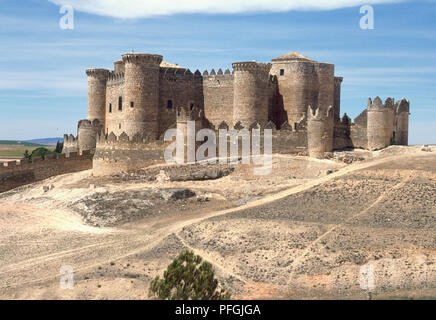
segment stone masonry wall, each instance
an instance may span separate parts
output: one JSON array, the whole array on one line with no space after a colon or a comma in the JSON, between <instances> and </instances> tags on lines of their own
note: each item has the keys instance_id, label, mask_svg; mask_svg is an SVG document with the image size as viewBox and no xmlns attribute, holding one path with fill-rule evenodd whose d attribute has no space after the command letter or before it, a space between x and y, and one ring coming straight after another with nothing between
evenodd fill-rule
<instances>
[{"instance_id":1,"label":"stone masonry wall","mask_svg":"<svg viewBox=\"0 0 436 320\"><path fill-rule=\"evenodd\" d=\"M233 123L234 83L234 77L227 69L225 75L220 69L216 75L213 69L210 74L206 71L204 72L203 77L204 107L205 116L216 128L223 121L229 124Z\"/></svg>"},{"instance_id":2,"label":"stone masonry wall","mask_svg":"<svg viewBox=\"0 0 436 320\"><path fill-rule=\"evenodd\" d=\"M76 153L69 153L69 155L61 154L54 158L54 156L49 156L44 160L41 158L34 158L32 163L21 161L21 163L15 162L10 162L0 165L0 193L28 184L46 179L57 175L87 170L92 168L92 156L90 152L84 151L81 156Z\"/></svg>"},{"instance_id":3,"label":"stone masonry wall","mask_svg":"<svg viewBox=\"0 0 436 320\"><path fill-rule=\"evenodd\" d=\"M204 106L202 90L203 84L203 80L201 74L198 70L193 74L189 69L177 68L161 68L160 74L159 99L159 136L162 136L168 128L175 127L176 119L176 112L177 108L182 107L187 109L196 108L203 109Z\"/></svg>"},{"instance_id":4,"label":"stone masonry wall","mask_svg":"<svg viewBox=\"0 0 436 320\"><path fill-rule=\"evenodd\" d=\"M124 85L125 81L124 74L120 73L115 73L110 76L107 86L106 103L106 123L104 127L104 132L107 134L113 132L116 134L121 134L124 130L126 125L123 120L122 115L123 111L118 109L119 97L123 97Z\"/></svg>"}]
</instances>

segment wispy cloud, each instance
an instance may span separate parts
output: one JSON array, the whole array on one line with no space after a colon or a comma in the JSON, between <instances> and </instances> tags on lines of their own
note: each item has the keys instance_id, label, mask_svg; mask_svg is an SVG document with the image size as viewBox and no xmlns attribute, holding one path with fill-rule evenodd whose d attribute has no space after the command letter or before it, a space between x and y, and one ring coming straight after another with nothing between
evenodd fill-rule
<instances>
[{"instance_id":1,"label":"wispy cloud","mask_svg":"<svg viewBox=\"0 0 436 320\"><path fill-rule=\"evenodd\" d=\"M402 0L270 0L268 1L262 0L158 0L48 0L58 5L71 5L77 10L98 15L129 19L156 16L168 15L186 13L222 13L226 14L252 12L282 12L294 10L330 10L357 6L365 4L376 4L402 2Z\"/></svg>"}]
</instances>

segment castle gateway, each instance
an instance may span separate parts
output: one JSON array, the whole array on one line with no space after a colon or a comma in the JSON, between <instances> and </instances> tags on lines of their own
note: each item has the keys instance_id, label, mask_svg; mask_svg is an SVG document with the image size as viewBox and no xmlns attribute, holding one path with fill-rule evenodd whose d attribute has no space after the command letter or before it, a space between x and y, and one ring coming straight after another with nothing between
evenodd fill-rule
<instances>
[{"instance_id":1,"label":"castle gateway","mask_svg":"<svg viewBox=\"0 0 436 320\"><path fill-rule=\"evenodd\" d=\"M64 153L91 151L94 155L93 166L95 175L104 175L143 167L163 159L163 150L167 144L162 138L166 130L178 127L182 129L188 120L195 121L197 128L224 129L241 129L266 128L273 129L273 153L307 154L312 157L321 158L334 150L357 147L372 150L383 148L391 144L408 145L409 102L404 98L396 102L390 97L383 103L380 98L368 99L368 106L353 122L346 114L341 117L341 85L344 78L335 76L334 64L317 62L296 52L292 52L276 58L270 63L261 63L253 61L233 63L233 71L228 70L194 71L164 62L162 56L154 54L127 53L114 63L114 70L98 69L88 69L88 119L79 121L77 137L64 135Z\"/></svg>"}]
</instances>

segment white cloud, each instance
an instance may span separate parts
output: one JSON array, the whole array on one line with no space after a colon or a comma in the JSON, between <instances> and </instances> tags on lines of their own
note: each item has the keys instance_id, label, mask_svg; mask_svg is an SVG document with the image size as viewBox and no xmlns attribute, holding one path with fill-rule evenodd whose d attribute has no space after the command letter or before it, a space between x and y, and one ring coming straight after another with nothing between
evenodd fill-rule
<instances>
[{"instance_id":1,"label":"white cloud","mask_svg":"<svg viewBox=\"0 0 436 320\"><path fill-rule=\"evenodd\" d=\"M58 5L70 5L76 10L98 15L129 19L165 15L188 13L225 13L230 14L235 13L258 12L281 12L295 10L330 10L358 6L366 4L376 4L401 2L405 0L48 0Z\"/></svg>"}]
</instances>

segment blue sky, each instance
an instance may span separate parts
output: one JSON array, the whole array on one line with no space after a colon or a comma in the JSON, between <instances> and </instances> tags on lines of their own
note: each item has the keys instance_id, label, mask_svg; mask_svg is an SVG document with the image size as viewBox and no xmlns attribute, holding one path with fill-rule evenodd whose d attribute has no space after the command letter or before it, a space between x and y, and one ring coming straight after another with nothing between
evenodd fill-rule
<instances>
[{"instance_id":1,"label":"blue sky","mask_svg":"<svg viewBox=\"0 0 436 320\"><path fill-rule=\"evenodd\" d=\"M92 67L111 68L122 53L133 51L163 54L166 61L189 67L192 71L216 68L231 68L231 62L253 60L268 62L275 57L291 51L297 51L315 60L334 63L336 67L336 74L344 77L342 96L342 111L354 118L364 109L368 97L393 97L397 99L404 97L411 100L410 144L436 143L436 5L435 1L372 1L375 15L375 30L362 30L359 26L361 1L293 1L269 0L264 7L256 0L250 8L234 5L232 14L225 11L227 1L203 0L209 5L195 11L195 0L182 0L174 7L166 0L156 7L156 0L149 0L149 7L143 5L146 1L132 0L128 10L123 10L126 0L110 1L96 1L0 0L0 139L25 139L60 136L64 133L76 133L77 121L87 117L87 81L85 69ZM64 30L59 27L61 3L71 3L74 8L74 30ZM161 15L163 6L170 8ZM248 2L232 0L234 4Z\"/></svg>"}]
</instances>

